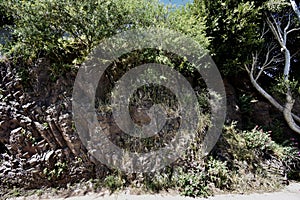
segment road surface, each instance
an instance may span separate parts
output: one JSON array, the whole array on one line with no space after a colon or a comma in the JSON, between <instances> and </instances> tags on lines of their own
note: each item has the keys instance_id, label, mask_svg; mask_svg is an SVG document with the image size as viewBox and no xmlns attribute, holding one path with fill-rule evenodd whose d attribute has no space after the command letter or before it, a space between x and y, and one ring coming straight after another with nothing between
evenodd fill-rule
<instances>
[{"instance_id":1,"label":"road surface","mask_svg":"<svg viewBox=\"0 0 300 200\"><path fill-rule=\"evenodd\" d=\"M269 193L264 193L260 194L256 193L247 195L234 194L218 195L212 197L206 198L194 198L168 194L151 194L135 195L129 194L125 192L122 192L118 194L107 195L99 194L91 194L84 196L79 196L64 198L47 198L53 200L300 200L300 183L293 183L285 188L285 189L279 192ZM27 200L32 199L32 197L20 197L13 200ZM38 198L44 200L45 198ZM37 199L37 197L34 198Z\"/></svg>"}]
</instances>

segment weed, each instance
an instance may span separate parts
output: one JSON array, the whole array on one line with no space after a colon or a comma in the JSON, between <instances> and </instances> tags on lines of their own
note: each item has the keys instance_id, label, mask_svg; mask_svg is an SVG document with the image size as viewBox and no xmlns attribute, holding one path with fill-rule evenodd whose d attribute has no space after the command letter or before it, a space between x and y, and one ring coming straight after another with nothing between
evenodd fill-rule
<instances>
[{"instance_id":1,"label":"weed","mask_svg":"<svg viewBox=\"0 0 300 200\"><path fill-rule=\"evenodd\" d=\"M46 129L50 128L49 127L49 124L46 122L41 125Z\"/></svg>"},{"instance_id":2,"label":"weed","mask_svg":"<svg viewBox=\"0 0 300 200\"><path fill-rule=\"evenodd\" d=\"M208 180L213 183L214 183L215 187L222 189L227 188L229 188L231 181L230 172L227 166L227 161L223 162L219 160L213 159L215 158L210 157L208 160L206 165L208 174Z\"/></svg>"},{"instance_id":3,"label":"weed","mask_svg":"<svg viewBox=\"0 0 300 200\"><path fill-rule=\"evenodd\" d=\"M17 197L21 195L21 192L18 188L14 187L13 188L10 193L11 196L13 197Z\"/></svg>"},{"instance_id":4,"label":"weed","mask_svg":"<svg viewBox=\"0 0 300 200\"><path fill-rule=\"evenodd\" d=\"M147 174L143 182L144 185L146 189L152 191L157 192L161 190L166 190L175 186L176 186L176 184L172 178L172 168L168 167L165 167L163 171Z\"/></svg>"},{"instance_id":5,"label":"weed","mask_svg":"<svg viewBox=\"0 0 300 200\"><path fill-rule=\"evenodd\" d=\"M207 197L212 194L207 184L207 176L204 171L194 170L190 170L186 172L181 168L179 168L178 171L178 181L177 179L178 184L178 188L180 192L181 195L195 197L200 196Z\"/></svg>"},{"instance_id":6,"label":"weed","mask_svg":"<svg viewBox=\"0 0 300 200\"><path fill-rule=\"evenodd\" d=\"M49 181L57 178L61 177L63 173L67 170L67 163L65 162L56 162L53 169L45 168L44 168L43 172L44 176L45 174L46 176Z\"/></svg>"},{"instance_id":7,"label":"weed","mask_svg":"<svg viewBox=\"0 0 300 200\"><path fill-rule=\"evenodd\" d=\"M123 188L124 184L125 184L125 180L120 173L121 172L117 172L117 174L110 175L106 177L105 176L104 183L104 187L106 187L112 192L113 192L119 189Z\"/></svg>"}]
</instances>

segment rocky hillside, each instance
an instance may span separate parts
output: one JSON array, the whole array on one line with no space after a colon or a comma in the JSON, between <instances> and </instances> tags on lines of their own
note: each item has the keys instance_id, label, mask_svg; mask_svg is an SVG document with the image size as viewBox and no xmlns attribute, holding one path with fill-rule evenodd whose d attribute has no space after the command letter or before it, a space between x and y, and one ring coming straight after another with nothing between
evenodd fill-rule
<instances>
[{"instance_id":1,"label":"rocky hillside","mask_svg":"<svg viewBox=\"0 0 300 200\"><path fill-rule=\"evenodd\" d=\"M76 133L72 123L71 108L71 99L72 85L76 75L76 72L70 72L54 82L50 80L48 64L46 60L38 60L30 71L28 71L26 80L22 79L22 68L16 66L9 62L1 62L0 73L1 102L0 107L1 112L0 133L0 155L1 165L0 169L1 183L2 187L7 187L16 186L28 188L40 187L41 185L48 186L63 185L67 183L77 181L84 178L88 179L95 174L95 164L91 163Z\"/></svg>"},{"instance_id":2,"label":"rocky hillside","mask_svg":"<svg viewBox=\"0 0 300 200\"><path fill-rule=\"evenodd\" d=\"M212 160L201 161L196 159L197 148L188 149L186 157L174 164L173 171L179 170L180 177L175 171L171 173L164 171L154 176L145 174L140 176L127 174L116 175L114 170L109 169L87 153L79 138L72 120L71 106L72 88L76 75L76 70L67 72L55 80L51 79L50 63L45 59L40 59L27 71L10 61L1 62L0 79L1 92L0 153L0 172L2 193L13 187L18 187L28 189L46 187L64 187L68 184L91 179L98 179L110 185L112 180L114 184L110 187L119 187L138 183L154 189L159 189L179 186L183 188L187 187L186 181L199 181L191 191L193 195L198 186L212 182L216 188L236 190L238 185L245 184L242 188L258 188L266 181L275 181L274 185L285 179L291 168L290 164L295 162L290 159L286 160L284 151L291 150L277 146L271 142L270 138L261 131L255 130L244 135L232 128L226 129L218 144L211 155L216 157ZM237 120L242 122L248 113L242 113L237 95L238 91L229 83L225 82L228 101L228 112L227 121ZM268 124L271 119L271 107L261 102L253 102L253 111L255 119ZM257 167L270 175L261 178L249 185L246 182L262 175L261 171L256 169ZM164 176L163 174L173 177L166 183L157 182L157 176ZM135 113L135 121L148 120L140 114ZM115 135L119 135L118 130L112 125L108 128L113 131ZM241 174L247 174L243 179L237 179ZM189 195L189 191L183 190L183 194ZM204 189L199 195L207 194ZM154 186L147 186L150 180ZM255 151L258 146L262 150ZM202 179L197 179L207 173ZM100 117L100 122L105 119ZM119 175L124 182L119 180ZM243 123L237 126L243 127ZM294 170L296 164L292 164ZM237 178L228 178L232 176ZM261 167L256 166L258 163Z\"/></svg>"}]
</instances>

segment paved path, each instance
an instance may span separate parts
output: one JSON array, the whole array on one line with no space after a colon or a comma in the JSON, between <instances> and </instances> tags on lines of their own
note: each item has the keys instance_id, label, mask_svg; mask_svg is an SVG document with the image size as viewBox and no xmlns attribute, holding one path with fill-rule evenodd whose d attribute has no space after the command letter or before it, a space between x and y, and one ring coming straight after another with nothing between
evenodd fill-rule
<instances>
[{"instance_id":1,"label":"paved path","mask_svg":"<svg viewBox=\"0 0 300 200\"><path fill-rule=\"evenodd\" d=\"M242 195L235 194L235 195L230 194L228 195L217 195L213 197L205 198L198 198L184 197L176 195L160 195L162 194L154 195L149 194L143 195L135 195L123 193L110 195L106 195L94 194L90 194L85 196L81 196L65 198L60 198L56 199L48 198L54 200L300 200L300 183L293 183L285 188L285 189L279 192L258 194ZM17 198L17 200L26 200L32 198L26 198Z\"/></svg>"},{"instance_id":2,"label":"paved path","mask_svg":"<svg viewBox=\"0 0 300 200\"><path fill-rule=\"evenodd\" d=\"M96 195L92 195L79 197L73 197L65 199L67 200L300 200L300 192L297 193L299 194L294 193L278 192L279 193L263 194L239 195L220 195L212 197L206 198L196 198L177 196L173 196L151 195L118 195L106 196L100 197ZM56 199L59 200L64 200L62 199Z\"/></svg>"}]
</instances>

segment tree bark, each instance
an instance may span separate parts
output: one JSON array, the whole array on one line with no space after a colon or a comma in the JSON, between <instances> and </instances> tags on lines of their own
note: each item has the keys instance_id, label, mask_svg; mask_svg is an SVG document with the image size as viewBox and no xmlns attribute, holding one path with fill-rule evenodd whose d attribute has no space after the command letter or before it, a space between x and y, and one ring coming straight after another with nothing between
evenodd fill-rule
<instances>
[{"instance_id":1,"label":"tree bark","mask_svg":"<svg viewBox=\"0 0 300 200\"><path fill-rule=\"evenodd\" d=\"M286 95L286 102L284 112L283 110L284 117L290 128L294 131L298 133L300 133L300 126L297 125L294 120L291 114L292 113L292 109L295 101L294 100L290 91L288 91Z\"/></svg>"},{"instance_id":2,"label":"tree bark","mask_svg":"<svg viewBox=\"0 0 300 200\"><path fill-rule=\"evenodd\" d=\"M300 12L299 8L296 3L295 0L290 0L290 2L294 11L298 18L298 19L300 23Z\"/></svg>"}]
</instances>

